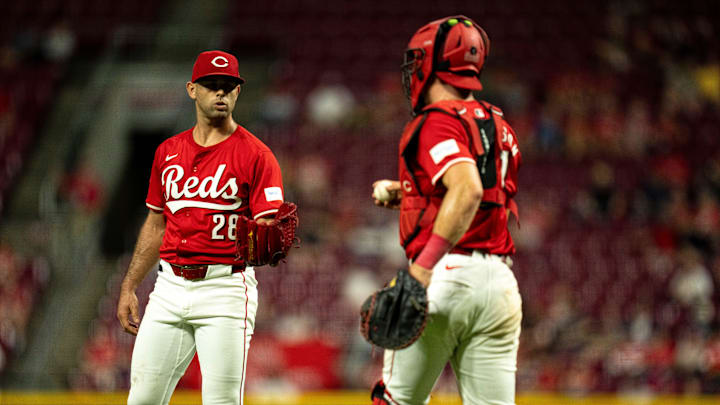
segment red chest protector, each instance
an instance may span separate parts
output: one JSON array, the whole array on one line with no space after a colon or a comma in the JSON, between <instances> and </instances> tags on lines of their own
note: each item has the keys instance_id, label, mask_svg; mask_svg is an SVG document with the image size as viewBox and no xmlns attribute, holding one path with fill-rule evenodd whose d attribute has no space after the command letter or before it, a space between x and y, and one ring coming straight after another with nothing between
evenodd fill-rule
<instances>
[{"instance_id":1,"label":"red chest protector","mask_svg":"<svg viewBox=\"0 0 720 405\"><path fill-rule=\"evenodd\" d=\"M399 176L403 189L403 196L400 217L400 234L401 242L409 257L413 258L420 250L416 249L408 249L411 244L423 245L429 236L445 192L441 187L437 187L428 182L419 182L414 171L419 169L416 162L417 150L417 141L423 125L429 113L435 111L444 113L461 121L469 141L470 151L474 154L484 191L480 210L495 207L508 208L517 217L517 206L512 198L517 191L517 170L520 163L520 154L514 133L508 124L504 121L502 111L486 102L443 101L429 105L412 121L405 128L399 145Z\"/></svg>"}]
</instances>

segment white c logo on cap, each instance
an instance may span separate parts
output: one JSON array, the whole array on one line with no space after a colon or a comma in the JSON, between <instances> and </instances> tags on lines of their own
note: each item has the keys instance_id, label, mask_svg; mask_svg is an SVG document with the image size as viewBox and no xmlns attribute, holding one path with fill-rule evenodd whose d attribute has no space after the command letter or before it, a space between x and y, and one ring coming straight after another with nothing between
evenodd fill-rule
<instances>
[{"instance_id":1,"label":"white c logo on cap","mask_svg":"<svg viewBox=\"0 0 720 405\"><path fill-rule=\"evenodd\" d=\"M223 68L228 66L230 64L229 63L228 59L223 56L216 56L211 62L211 64L219 68ZM220 60L220 63L218 63L218 60Z\"/></svg>"}]
</instances>

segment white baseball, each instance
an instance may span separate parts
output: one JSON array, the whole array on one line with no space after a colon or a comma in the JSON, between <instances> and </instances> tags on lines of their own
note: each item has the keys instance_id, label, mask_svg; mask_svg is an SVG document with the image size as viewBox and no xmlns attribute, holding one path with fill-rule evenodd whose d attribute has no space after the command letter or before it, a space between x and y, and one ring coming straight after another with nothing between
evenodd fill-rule
<instances>
[{"instance_id":1,"label":"white baseball","mask_svg":"<svg viewBox=\"0 0 720 405\"><path fill-rule=\"evenodd\" d=\"M381 202L389 202L392 198L391 194L387 188L393 184L389 181L385 180L377 183L373 191L373 197L377 200Z\"/></svg>"}]
</instances>

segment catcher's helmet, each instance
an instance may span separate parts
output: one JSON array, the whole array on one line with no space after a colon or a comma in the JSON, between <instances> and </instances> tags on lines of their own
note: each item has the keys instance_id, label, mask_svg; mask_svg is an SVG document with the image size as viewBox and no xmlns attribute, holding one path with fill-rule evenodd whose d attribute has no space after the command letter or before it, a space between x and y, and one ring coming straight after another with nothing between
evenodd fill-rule
<instances>
[{"instance_id":1,"label":"catcher's helmet","mask_svg":"<svg viewBox=\"0 0 720 405\"><path fill-rule=\"evenodd\" d=\"M411 104L414 113L423 107L422 96L432 77L436 76L444 82L459 88L473 90L481 90L482 86L479 79L485 60L489 52L490 42L488 36L482 28L472 20L462 15L457 15L433 21L418 30L411 39L404 56L404 61L401 67L404 91Z\"/></svg>"}]
</instances>

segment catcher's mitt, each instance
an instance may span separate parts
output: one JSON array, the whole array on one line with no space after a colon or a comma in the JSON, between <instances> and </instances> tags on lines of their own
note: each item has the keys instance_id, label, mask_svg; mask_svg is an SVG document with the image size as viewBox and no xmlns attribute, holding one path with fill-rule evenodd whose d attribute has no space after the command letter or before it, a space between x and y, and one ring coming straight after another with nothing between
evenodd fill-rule
<instances>
[{"instance_id":1,"label":"catcher's mitt","mask_svg":"<svg viewBox=\"0 0 720 405\"><path fill-rule=\"evenodd\" d=\"M236 247L238 258L244 260L245 265L250 266L276 265L287 256L289 250L295 243L296 239L295 234L298 224L297 207L294 203L284 202L279 208L274 219L268 224L260 224L255 221L243 216L237 220Z\"/></svg>"},{"instance_id":2,"label":"catcher's mitt","mask_svg":"<svg viewBox=\"0 0 720 405\"><path fill-rule=\"evenodd\" d=\"M391 281L388 286L376 292L366 299L361 310L361 331L363 335L369 342L381 347L394 350L401 349L410 345L420 337L426 325L428 313L428 299L425 287L405 270L400 270L396 278Z\"/></svg>"}]
</instances>

